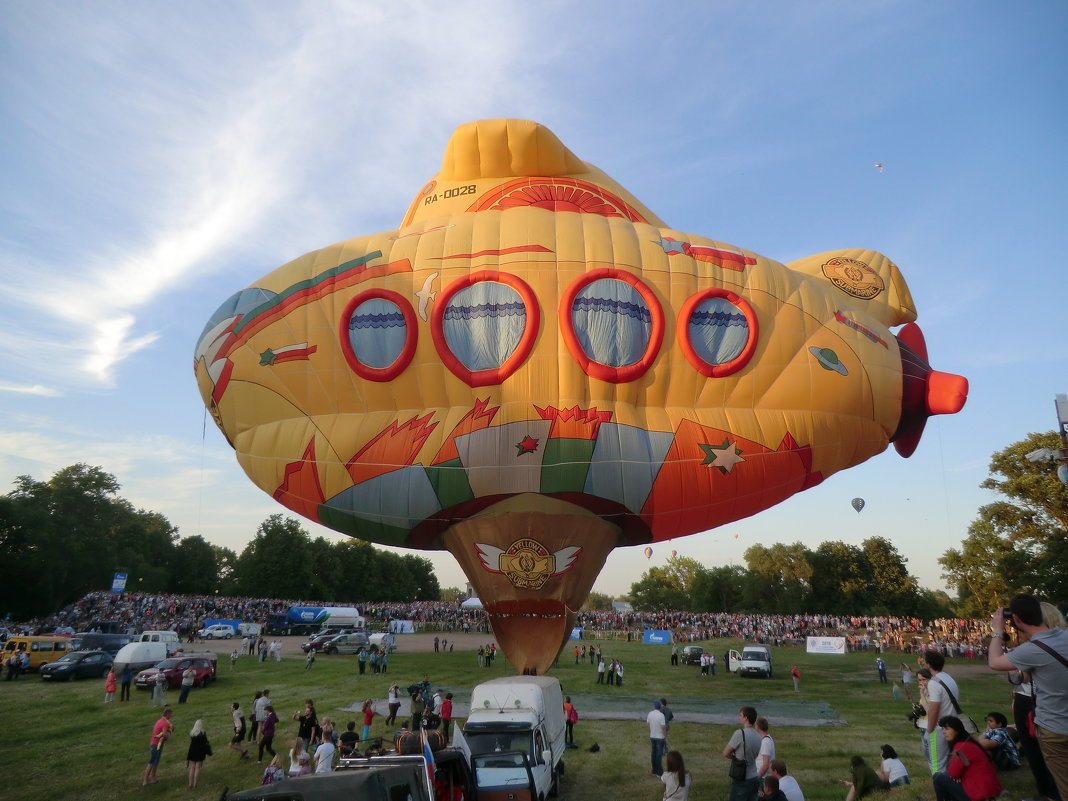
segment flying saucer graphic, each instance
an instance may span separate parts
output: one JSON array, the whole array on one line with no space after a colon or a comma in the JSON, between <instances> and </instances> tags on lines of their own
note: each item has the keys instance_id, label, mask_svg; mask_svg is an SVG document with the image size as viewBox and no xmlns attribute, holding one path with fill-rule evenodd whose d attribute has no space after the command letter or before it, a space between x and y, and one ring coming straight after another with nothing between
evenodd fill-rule
<instances>
[{"instance_id":1,"label":"flying saucer graphic","mask_svg":"<svg viewBox=\"0 0 1068 801\"><path fill-rule=\"evenodd\" d=\"M816 359L822 368L831 371L835 371L844 376L849 375L846 367L840 361L836 353L832 350L828 348L818 348L813 346L809 348L810 352Z\"/></svg>"}]
</instances>

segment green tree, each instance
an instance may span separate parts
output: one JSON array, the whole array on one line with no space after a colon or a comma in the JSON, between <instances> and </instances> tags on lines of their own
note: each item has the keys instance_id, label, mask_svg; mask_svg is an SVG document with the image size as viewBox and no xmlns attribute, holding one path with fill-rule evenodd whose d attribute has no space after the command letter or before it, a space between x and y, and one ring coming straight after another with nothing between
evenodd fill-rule
<instances>
[{"instance_id":1,"label":"green tree","mask_svg":"<svg viewBox=\"0 0 1068 801\"><path fill-rule=\"evenodd\" d=\"M635 608L642 611L669 610L681 610L688 609L690 593L695 579L704 569L698 560L677 555L668 557L664 568L656 567L650 568L639 581L633 584L631 588L630 599Z\"/></svg>"},{"instance_id":2,"label":"green tree","mask_svg":"<svg viewBox=\"0 0 1068 801\"><path fill-rule=\"evenodd\" d=\"M596 592L591 592L582 608L583 610L604 611L609 611L612 609L613 597L604 593Z\"/></svg>"},{"instance_id":3,"label":"green tree","mask_svg":"<svg viewBox=\"0 0 1068 801\"><path fill-rule=\"evenodd\" d=\"M741 608L744 595L747 571L743 566L733 565L704 569L695 575L691 587L689 609L698 612L734 612Z\"/></svg>"},{"instance_id":4,"label":"green tree","mask_svg":"<svg viewBox=\"0 0 1068 801\"><path fill-rule=\"evenodd\" d=\"M49 613L93 590L107 589L116 570L143 579L139 586L161 591L166 587L176 531L162 515L135 509L117 494L120 486L114 477L99 468L80 463L59 470L45 483L26 476L17 477L14 490L0 503L0 565L24 579L16 585L6 581L0 593L5 608L20 618Z\"/></svg>"},{"instance_id":5,"label":"green tree","mask_svg":"<svg viewBox=\"0 0 1068 801\"><path fill-rule=\"evenodd\" d=\"M238 557L234 570L234 584L239 594L257 597L315 598L320 584L316 576L310 537L296 520L278 513L270 516L260 525L255 536Z\"/></svg>"},{"instance_id":6,"label":"green tree","mask_svg":"<svg viewBox=\"0 0 1068 801\"><path fill-rule=\"evenodd\" d=\"M905 559L890 541L882 537L871 537L862 542L861 547L865 561L867 586L861 593L864 605L864 611L870 614L913 614L917 605L919 588L917 580L909 574Z\"/></svg>"},{"instance_id":7,"label":"green tree","mask_svg":"<svg viewBox=\"0 0 1068 801\"><path fill-rule=\"evenodd\" d=\"M219 574L214 547L199 535L181 539L175 548L170 567L169 591L178 594L211 595L219 589Z\"/></svg>"},{"instance_id":8,"label":"green tree","mask_svg":"<svg viewBox=\"0 0 1068 801\"><path fill-rule=\"evenodd\" d=\"M819 545L815 551L810 553L810 561L813 567L810 598L807 605L808 611L836 614L855 614L861 611L864 584L863 553L860 548L838 541L825 541Z\"/></svg>"},{"instance_id":9,"label":"green tree","mask_svg":"<svg viewBox=\"0 0 1068 801\"><path fill-rule=\"evenodd\" d=\"M440 596L440 587L433 569L433 563L427 558L406 553L402 558L409 571L416 585L415 592L414 599L422 601L431 601L438 600ZM405 596L398 596L394 594L390 600L405 600Z\"/></svg>"},{"instance_id":10,"label":"green tree","mask_svg":"<svg viewBox=\"0 0 1068 801\"><path fill-rule=\"evenodd\" d=\"M990 466L991 476L980 485L1005 497L980 508L960 549L948 549L940 559L948 585L958 591L959 612L966 614L986 614L1017 592L1031 591L1043 597L1059 599L1068 596L1068 572L1063 568L1068 562L1068 488L1056 478L1056 465L1050 462L1031 463L1025 455L1040 448L1060 449L1060 438L1054 431L1042 434L1032 434L993 455Z\"/></svg>"},{"instance_id":11,"label":"green tree","mask_svg":"<svg viewBox=\"0 0 1068 801\"><path fill-rule=\"evenodd\" d=\"M743 553L752 578L747 591L743 590L747 607L753 611L780 613L797 612L804 608L813 574L813 568L809 561L809 553L801 543L787 544L777 543L769 547L761 545L751 546Z\"/></svg>"}]
</instances>

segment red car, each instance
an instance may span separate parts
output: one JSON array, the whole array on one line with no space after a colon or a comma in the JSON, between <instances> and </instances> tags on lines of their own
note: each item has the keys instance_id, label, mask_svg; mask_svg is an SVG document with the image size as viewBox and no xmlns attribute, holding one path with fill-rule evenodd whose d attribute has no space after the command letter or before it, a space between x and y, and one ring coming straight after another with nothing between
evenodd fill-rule
<instances>
[{"instance_id":1,"label":"red car","mask_svg":"<svg viewBox=\"0 0 1068 801\"><path fill-rule=\"evenodd\" d=\"M207 654L193 654L169 658L161 661L154 667L140 671L135 678L135 685L140 689L151 689L154 685L157 675L162 672L167 680L167 686L172 689L180 687L183 673L191 664L195 671L194 687L204 687L216 679L216 657L214 653Z\"/></svg>"}]
</instances>

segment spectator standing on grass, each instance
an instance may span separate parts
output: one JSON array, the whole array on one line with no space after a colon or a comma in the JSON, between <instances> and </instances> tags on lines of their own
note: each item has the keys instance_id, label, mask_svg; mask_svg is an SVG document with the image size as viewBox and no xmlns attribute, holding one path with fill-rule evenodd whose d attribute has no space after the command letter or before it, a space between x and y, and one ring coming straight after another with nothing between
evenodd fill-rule
<instances>
[{"instance_id":1,"label":"spectator standing on grass","mask_svg":"<svg viewBox=\"0 0 1068 801\"><path fill-rule=\"evenodd\" d=\"M804 795L798 783L794 777L788 774L788 770L784 761L776 759L771 762L771 770L770 775L779 780L779 787L786 797L788 801L804 801Z\"/></svg>"},{"instance_id":2,"label":"spectator standing on grass","mask_svg":"<svg viewBox=\"0 0 1068 801\"><path fill-rule=\"evenodd\" d=\"M196 671L191 663L182 673L179 700L178 704L185 704L189 694L193 687L196 676Z\"/></svg>"},{"instance_id":3,"label":"spectator standing on grass","mask_svg":"<svg viewBox=\"0 0 1068 801\"><path fill-rule=\"evenodd\" d=\"M250 708L250 723L248 737L248 742L255 742L257 738L259 722L259 714L262 710L262 705L260 702L262 698L262 691L255 692L253 701Z\"/></svg>"},{"instance_id":4,"label":"spectator standing on grass","mask_svg":"<svg viewBox=\"0 0 1068 801\"><path fill-rule=\"evenodd\" d=\"M214 755L201 719L197 719L190 733L190 743L187 751L188 785L189 789L195 789L197 785L202 766L207 756Z\"/></svg>"},{"instance_id":5,"label":"spectator standing on grass","mask_svg":"<svg viewBox=\"0 0 1068 801\"><path fill-rule=\"evenodd\" d=\"M960 692L955 680L943 671L946 659L941 652L933 649L927 649L923 655L926 666L931 673L931 677L926 684L929 701L927 705L927 743L929 750L929 765L932 774L945 771L948 764L949 750L943 731L938 725L938 720L947 715L956 715L960 713Z\"/></svg>"},{"instance_id":6,"label":"spectator standing on grass","mask_svg":"<svg viewBox=\"0 0 1068 801\"><path fill-rule=\"evenodd\" d=\"M770 764L776 757L775 743L769 733L770 727L768 720L764 717L758 717L755 724L757 732L761 739L757 760L757 775L761 780L770 773Z\"/></svg>"},{"instance_id":7,"label":"spectator standing on grass","mask_svg":"<svg viewBox=\"0 0 1068 801\"><path fill-rule=\"evenodd\" d=\"M172 721L173 712L169 707L165 707L161 716L154 725L150 742L150 751L148 763L143 774L142 786L156 783L158 780L156 776L159 763L162 756L164 745L174 731L174 725Z\"/></svg>"},{"instance_id":8,"label":"spectator standing on grass","mask_svg":"<svg viewBox=\"0 0 1068 801\"><path fill-rule=\"evenodd\" d=\"M1034 729L1043 758L1062 799L1068 798L1068 631L1059 626L1050 626L1054 622L1063 623L1063 618L1053 607L1048 610L1032 595L1019 593L1010 602L1011 621L1023 637L1028 639L1006 654L1004 647L1007 620L1001 607L996 610L991 621L992 630L988 658L990 668L1001 671L1017 670L1028 673L1034 688Z\"/></svg>"},{"instance_id":9,"label":"spectator standing on grass","mask_svg":"<svg viewBox=\"0 0 1068 801\"><path fill-rule=\"evenodd\" d=\"M442 704L440 715L442 723L442 732L447 744L453 715L453 694L450 692L446 694Z\"/></svg>"},{"instance_id":10,"label":"spectator standing on grass","mask_svg":"<svg viewBox=\"0 0 1068 801\"><path fill-rule=\"evenodd\" d=\"M596 667L597 677L596 684L605 684L605 677L606 667L602 657L598 656L598 659Z\"/></svg>"},{"instance_id":11,"label":"spectator standing on grass","mask_svg":"<svg viewBox=\"0 0 1068 801\"><path fill-rule=\"evenodd\" d=\"M231 651L230 656L230 667L231 671L235 670L236 665L239 657L239 653L236 648Z\"/></svg>"},{"instance_id":12,"label":"spectator standing on grass","mask_svg":"<svg viewBox=\"0 0 1068 801\"><path fill-rule=\"evenodd\" d=\"M573 704L570 696L565 696L563 707L565 715L565 746L569 745L574 746L574 738L573 733L574 725L578 720L578 714Z\"/></svg>"},{"instance_id":13,"label":"spectator standing on grass","mask_svg":"<svg viewBox=\"0 0 1068 801\"><path fill-rule=\"evenodd\" d=\"M113 669L109 668L105 681L105 696L104 703L109 703L113 701L117 687L117 679Z\"/></svg>"},{"instance_id":14,"label":"spectator standing on grass","mask_svg":"<svg viewBox=\"0 0 1068 801\"><path fill-rule=\"evenodd\" d=\"M661 710L665 717L666 729L670 735L670 727L674 717L673 711L670 709L666 698L660 698L661 706Z\"/></svg>"},{"instance_id":15,"label":"spectator standing on grass","mask_svg":"<svg viewBox=\"0 0 1068 801\"><path fill-rule=\"evenodd\" d=\"M319 747L316 750L314 755L315 767L314 772L318 774L332 772L334 768L333 762L335 754L335 747L328 732L324 730Z\"/></svg>"},{"instance_id":16,"label":"spectator standing on grass","mask_svg":"<svg viewBox=\"0 0 1068 801\"><path fill-rule=\"evenodd\" d=\"M875 661L880 683L888 683L886 664L882 657L878 657Z\"/></svg>"},{"instance_id":17,"label":"spectator standing on grass","mask_svg":"<svg viewBox=\"0 0 1068 801\"><path fill-rule=\"evenodd\" d=\"M745 779L732 779L728 801L756 801L759 789L759 780L757 774L757 759L760 749L761 740L754 727L757 716L755 708L747 706L741 708L738 714L740 728L734 732L723 751L723 757L729 760L734 758L743 759L746 763Z\"/></svg>"},{"instance_id":18,"label":"spectator standing on grass","mask_svg":"<svg viewBox=\"0 0 1068 801\"><path fill-rule=\"evenodd\" d=\"M162 671L158 671L155 675L153 680L152 699L152 706L158 705L166 707L165 689L168 681L166 676Z\"/></svg>"},{"instance_id":19,"label":"spectator standing on grass","mask_svg":"<svg viewBox=\"0 0 1068 801\"><path fill-rule=\"evenodd\" d=\"M244 744L244 741L247 730L246 719L240 708L240 703L234 702L231 706L232 721L234 734L229 745L230 749L238 752L242 760L250 758L247 749Z\"/></svg>"},{"instance_id":20,"label":"spectator standing on grass","mask_svg":"<svg viewBox=\"0 0 1068 801\"><path fill-rule=\"evenodd\" d=\"M651 772L659 778L663 773L663 757L667 750L667 725L662 710L662 703L658 700L653 703L653 708L647 716L651 749Z\"/></svg>"},{"instance_id":21,"label":"spectator standing on grass","mask_svg":"<svg viewBox=\"0 0 1068 801\"><path fill-rule=\"evenodd\" d=\"M130 664L126 663L123 667L120 680L120 701L129 701L132 682L133 680L133 672Z\"/></svg>"},{"instance_id":22,"label":"spectator standing on grass","mask_svg":"<svg viewBox=\"0 0 1068 801\"><path fill-rule=\"evenodd\" d=\"M261 692L257 692L254 698L252 710L253 718L261 729L265 717L266 708L272 703L269 697L269 690L266 689ZM249 741L254 741L257 739L256 735L256 728Z\"/></svg>"},{"instance_id":23,"label":"spectator standing on grass","mask_svg":"<svg viewBox=\"0 0 1068 801\"><path fill-rule=\"evenodd\" d=\"M370 739L371 730L373 720L376 714L371 698L363 701L362 710L363 725L361 739L366 744Z\"/></svg>"},{"instance_id":24,"label":"spectator standing on grass","mask_svg":"<svg viewBox=\"0 0 1068 801\"><path fill-rule=\"evenodd\" d=\"M398 683L394 680L389 687L387 693L388 716L385 721L386 725L394 725L396 722L396 717L401 704L400 699L400 692Z\"/></svg>"},{"instance_id":25,"label":"spectator standing on grass","mask_svg":"<svg viewBox=\"0 0 1068 801\"><path fill-rule=\"evenodd\" d=\"M272 705L267 703L262 712L262 719L260 724L260 728L258 748L258 761L262 763L264 751L267 751L273 758L276 753L273 748L273 741L276 731L276 727L279 719Z\"/></svg>"}]
</instances>

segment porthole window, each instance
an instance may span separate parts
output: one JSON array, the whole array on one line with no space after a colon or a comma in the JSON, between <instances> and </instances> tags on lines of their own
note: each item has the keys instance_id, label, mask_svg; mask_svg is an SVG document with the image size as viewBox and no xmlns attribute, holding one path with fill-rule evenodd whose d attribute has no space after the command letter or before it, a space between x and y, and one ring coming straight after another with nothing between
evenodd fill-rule
<instances>
[{"instance_id":1,"label":"porthole window","mask_svg":"<svg viewBox=\"0 0 1068 801\"><path fill-rule=\"evenodd\" d=\"M723 377L738 371L747 364L755 350L758 338L758 323L756 315L750 304L738 295L725 289L713 288L692 296L682 308L677 325L677 340L685 356L698 372L709 377Z\"/></svg>"},{"instance_id":2,"label":"porthole window","mask_svg":"<svg viewBox=\"0 0 1068 801\"><path fill-rule=\"evenodd\" d=\"M534 293L526 283L512 275L495 271L479 271L456 281L444 290L434 307L432 330L435 345L442 360L450 370L470 386L482 386L501 383L525 361L533 346L540 324L540 313Z\"/></svg>"},{"instance_id":3,"label":"porthole window","mask_svg":"<svg viewBox=\"0 0 1068 801\"><path fill-rule=\"evenodd\" d=\"M341 318L340 335L342 350L350 367L363 378L382 382L392 380L408 366L415 352L418 334L415 315L410 303L397 293L379 288L359 294L347 304Z\"/></svg>"},{"instance_id":4,"label":"porthole window","mask_svg":"<svg viewBox=\"0 0 1068 801\"><path fill-rule=\"evenodd\" d=\"M632 274L621 270L604 268L586 274L572 285L562 298L559 313L565 341L572 355L589 376L610 382L619 383L635 380L646 372L655 358L662 342L664 325L661 305L652 290Z\"/></svg>"}]
</instances>

